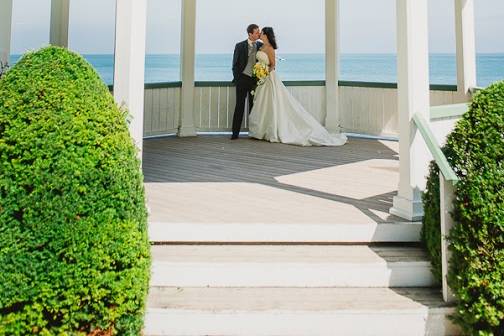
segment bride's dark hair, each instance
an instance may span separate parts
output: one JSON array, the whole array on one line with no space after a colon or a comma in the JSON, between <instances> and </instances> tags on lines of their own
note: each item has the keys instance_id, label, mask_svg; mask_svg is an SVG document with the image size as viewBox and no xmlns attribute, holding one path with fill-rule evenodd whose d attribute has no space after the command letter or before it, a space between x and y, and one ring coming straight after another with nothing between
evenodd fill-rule
<instances>
[{"instance_id":1,"label":"bride's dark hair","mask_svg":"<svg viewBox=\"0 0 504 336\"><path fill-rule=\"evenodd\" d=\"M274 31L272 27L265 27L262 29L262 33L264 33L267 37L270 43L274 49L277 49L277 44L275 35Z\"/></svg>"}]
</instances>

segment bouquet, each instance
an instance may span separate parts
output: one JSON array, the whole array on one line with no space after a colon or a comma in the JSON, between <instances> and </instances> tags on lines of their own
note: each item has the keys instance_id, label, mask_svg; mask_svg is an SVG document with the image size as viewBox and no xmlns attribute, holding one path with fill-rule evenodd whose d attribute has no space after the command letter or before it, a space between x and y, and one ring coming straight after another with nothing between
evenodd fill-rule
<instances>
[{"instance_id":1,"label":"bouquet","mask_svg":"<svg viewBox=\"0 0 504 336\"><path fill-rule=\"evenodd\" d=\"M269 74L269 70L268 66L264 63L258 62L254 65L253 70L253 75L257 80L257 84L258 86L264 84L265 80L268 76Z\"/></svg>"}]
</instances>

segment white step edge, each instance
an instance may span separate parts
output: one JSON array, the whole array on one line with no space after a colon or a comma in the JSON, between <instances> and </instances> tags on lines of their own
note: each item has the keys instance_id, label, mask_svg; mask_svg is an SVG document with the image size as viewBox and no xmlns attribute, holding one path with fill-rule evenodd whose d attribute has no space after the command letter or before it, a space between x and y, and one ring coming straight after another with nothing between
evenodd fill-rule
<instances>
[{"instance_id":1,"label":"white step edge","mask_svg":"<svg viewBox=\"0 0 504 336\"><path fill-rule=\"evenodd\" d=\"M301 242L324 243L337 243L341 242L348 243L389 242L416 242L420 241L421 222L411 222L355 224L312 224L240 223L227 224L215 223L175 223L149 222L149 237L152 242L264 242L288 242L297 243Z\"/></svg>"},{"instance_id":2,"label":"white step edge","mask_svg":"<svg viewBox=\"0 0 504 336\"><path fill-rule=\"evenodd\" d=\"M210 305L212 298L206 297L202 288L199 294L192 294L182 303L175 299L172 307L161 308L149 307L146 314L144 331L146 336L185 335L252 335L256 336L267 335L374 335L459 335L460 331L448 320L448 315L453 313L453 308L425 305L405 297L400 299L392 297L392 303L388 303L389 295L381 293L376 294L383 303L375 299L374 306L370 308L369 303L361 308L359 304L362 299L356 298L356 303L338 307L337 303L333 307L325 301L321 303L320 310L316 308L317 303L309 291L304 293L299 292L299 299L282 305L282 296L274 295L267 305L254 303L258 296L263 299L257 289L252 289L248 297L251 303L243 302L244 297L227 296L224 291L220 293L215 306ZM330 289L326 291L329 299L338 300L338 296L333 298ZM225 300L235 300L239 303L226 305ZM369 289L360 294L364 296L370 293ZM307 296L307 308L302 301ZM296 291L292 291L290 295L296 295ZM270 292L278 289L265 289ZM198 300L204 302L199 306ZM338 293L344 293L339 288ZM275 299L279 304L275 305ZM242 308L236 307L241 304Z\"/></svg>"},{"instance_id":3,"label":"white step edge","mask_svg":"<svg viewBox=\"0 0 504 336\"><path fill-rule=\"evenodd\" d=\"M243 245L233 246L200 246L160 245L162 246L152 246L153 262L151 270L151 286L209 287L429 287L435 285L430 263L426 260L425 253L420 248L396 247L340 246L267 246L263 245L247 246Z\"/></svg>"},{"instance_id":4,"label":"white step edge","mask_svg":"<svg viewBox=\"0 0 504 336\"><path fill-rule=\"evenodd\" d=\"M394 263L379 265L345 264L331 263L309 264L259 264L179 263L162 263L154 262L152 267L151 286L224 287L279 287L283 286L294 287L430 287L435 284L430 269L430 264L426 262L408 263Z\"/></svg>"},{"instance_id":5,"label":"white step edge","mask_svg":"<svg viewBox=\"0 0 504 336\"><path fill-rule=\"evenodd\" d=\"M429 311L426 309L379 312L357 311L320 313L308 312L213 312L153 309L148 309L146 316L146 327L144 332L146 336L167 336L224 335L261 336L279 335L300 336L312 335L381 336L404 335L414 336L431 335L435 336L448 335L460 335L459 331L447 320L445 310L438 313Z\"/></svg>"}]
</instances>

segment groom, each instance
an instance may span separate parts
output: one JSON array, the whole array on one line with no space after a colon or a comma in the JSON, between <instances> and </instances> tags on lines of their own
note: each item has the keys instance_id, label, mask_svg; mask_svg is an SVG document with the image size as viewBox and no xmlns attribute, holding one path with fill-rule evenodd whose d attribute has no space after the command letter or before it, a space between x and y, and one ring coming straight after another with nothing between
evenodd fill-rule
<instances>
[{"instance_id":1,"label":"groom","mask_svg":"<svg viewBox=\"0 0 504 336\"><path fill-rule=\"evenodd\" d=\"M248 39L242 42L237 43L234 51L232 71L233 71L233 82L236 86L236 103L233 120L231 141L232 140L238 139L243 118L245 106L246 98L249 97L249 113L252 108L253 100L252 101L251 91L253 91L256 85L256 81L253 77L252 70L256 62L256 53L262 45L262 43L256 41L260 38L260 30L257 24L252 24L247 27Z\"/></svg>"}]
</instances>

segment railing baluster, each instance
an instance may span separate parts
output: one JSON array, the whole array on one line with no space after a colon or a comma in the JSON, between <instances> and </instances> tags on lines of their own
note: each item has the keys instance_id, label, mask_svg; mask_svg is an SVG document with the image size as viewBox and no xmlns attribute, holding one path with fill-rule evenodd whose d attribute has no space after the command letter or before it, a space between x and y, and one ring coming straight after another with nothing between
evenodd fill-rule
<instances>
[{"instance_id":1,"label":"railing baluster","mask_svg":"<svg viewBox=\"0 0 504 336\"><path fill-rule=\"evenodd\" d=\"M209 96L208 107L208 129L211 129L211 123L212 117L211 119L212 107L212 87L210 87L209 89L208 98Z\"/></svg>"},{"instance_id":2,"label":"railing baluster","mask_svg":"<svg viewBox=\"0 0 504 336\"><path fill-rule=\"evenodd\" d=\"M219 130L220 126L220 110L221 94L221 89L219 86L218 90L218 94L217 109L217 127Z\"/></svg>"},{"instance_id":3,"label":"railing baluster","mask_svg":"<svg viewBox=\"0 0 504 336\"><path fill-rule=\"evenodd\" d=\"M202 119L203 117L202 101L203 93L205 89L203 88L201 88L199 98L199 109L200 119L198 125L198 126L200 129L203 125Z\"/></svg>"},{"instance_id":4,"label":"railing baluster","mask_svg":"<svg viewBox=\"0 0 504 336\"><path fill-rule=\"evenodd\" d=\"M225 127L228 128L230 124L229 121L229 91L229 87L227 87L226 90L226 123Z\"/></svg>"}]
</instances>

